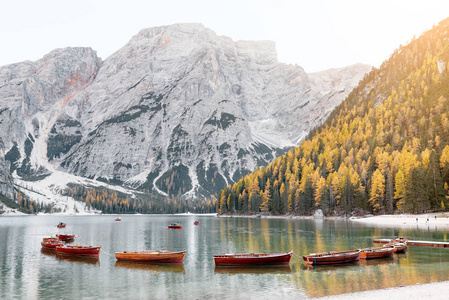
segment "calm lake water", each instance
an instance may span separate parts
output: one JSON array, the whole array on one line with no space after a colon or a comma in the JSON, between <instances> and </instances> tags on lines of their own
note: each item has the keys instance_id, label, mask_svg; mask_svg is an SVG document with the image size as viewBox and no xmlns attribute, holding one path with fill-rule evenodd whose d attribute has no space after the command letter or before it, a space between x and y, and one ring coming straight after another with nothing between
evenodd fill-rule
<instances>
[{"instance_id":1,"label":"calm lake water","mask_svg":"<svg viewBox=\"0 0 449 300\"><path fill-rule=\"evenodd\" d=\"M377 228L342 220L313 220L230 218L187 216L154 216L150 215L134 216L122 215L122 222L114 222L115 216L46 216L0 217L0 299L301 299L398 286L449 280L449 249L409 247L407 253L396 255L392 258L337 266L306 267L300 256L315 252L337 250L347 250L373 246L372 238L390 238L401 236L414 240L446 241L449 230L438 230L425 226L414 229L399 229ZM215 267L212 254L252 252L287 252L291 250L295 253L290 266L257 268ZM64 258L42 251L40 243L43 237L63 232L76 234L75 244L102 245L99 259L74 259ZM188 250L183 264L155 265L116 262L114 253L126 250ZM180 230L166 228L168 223L180 221L184 227ZM67 223L67 228L59 229L54 226L60 221ZM195 219L202 221L200 226L192 225Z\"/></svg>"}]
</instances>

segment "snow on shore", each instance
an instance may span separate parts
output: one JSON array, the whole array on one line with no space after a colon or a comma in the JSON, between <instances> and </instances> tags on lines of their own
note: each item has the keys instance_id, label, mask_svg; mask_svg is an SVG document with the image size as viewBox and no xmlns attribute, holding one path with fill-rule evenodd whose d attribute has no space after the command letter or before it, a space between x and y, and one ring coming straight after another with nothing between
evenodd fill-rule
<instances>
[{"instance_id":1,"label":"snow on shore","mask_svg":"<svg viewBox=\"0 0 449 300\"><path fill-rule=\"evenodd\" d=\"M349 220L356 222L374 226L379 227L405 227L432 228L447 228L449 225L449 214L444 213L428 213L430 214L408 215L410 214L396 215L385 215L362 218L352 218Z\"/></svg>"}]
</instances>

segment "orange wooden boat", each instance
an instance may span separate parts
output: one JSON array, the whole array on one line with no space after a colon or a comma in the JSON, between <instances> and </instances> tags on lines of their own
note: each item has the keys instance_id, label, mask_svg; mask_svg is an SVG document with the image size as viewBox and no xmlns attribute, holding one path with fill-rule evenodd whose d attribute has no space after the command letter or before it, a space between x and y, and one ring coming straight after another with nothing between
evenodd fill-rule
<instances>
[{"instance_id":1,"label":"orange wooden boat","mask_svg":"<svg viewBox=\"0 0 449 300\"><path fill-rule=\"evenodd\" d=\"M289 264L293 251L286 253L277 253L271 254L259 253L237 254L215 255L213 256L215 264L218 265L225 266L223 265L230 266L255 265L276 265Z\"/></svg>"},{"instance_id":2,"label":"orange wooden boat","mask_svg":"<svg viewBox=\"0 0 449 300\"><path fill-rule=\"evenodd\" d=\"M64 223L60 222L57 226L59 228L65 228L66 227L66 223Z\"/></svg>"},{"instance_id":3,"label":"orange wooden boat","mask_svg":"<svg viewBox=\"0 0 449 300\"><path fill-rule=\"evenodd\" d=\"M56 236L59 240L63 241L67 241L72 240L76 237L75 236L74 234L56 234Z\"/></svg>"},{"instance_id":4,"label":"orange wooden boat","mask_svg":"<svg viewBox=\"0 0 449 300\"><path fill-rule=\"evenodd\" d=\"M383 258L392 256L394 252L395 248L393 247L383 247L381 248L373 248L361 249L360 255L360 259L368 259Z\"/></svg>"},{"instance_id":5,"label":"orange wooden boat","mask_svg":"<svg viewBox=\"0 0 449 300\"><path fill-rule=\"evenodd\" d=\"M303 256L303 261L310 265L334 264L338 264L351 262L359 260L360 254L360 248L355 250L345 251L339 251L341 252L336 251L319 253L310 254L306 256Z\"/></svg>"},{"instance_id":6,"label":"orange wooden boat","mask_svg":"<svg viewBox=\"0 0 449 300\"><path fill-rule=\"evenodd\" d=\"M408 239L402 237L398 237L400 238L393 239L388 243L384 245L385 248L392 247L394 247L394 253L402 252L406 252L405 251L407 248Z\"/></svg>"},{"instance_id":7,"label":"orange wooden boat","mask_svg":"<svg viewBox=\"0 0 449 300\"><path fill-rule=\"evenodd\" d=\"M182 229L182 225L178 223L173 223L169 225L168 224L168 228L177 229Z\"/></svg>"},{"instance_id":8,"label":"orange wooden boat","mask_svg":"<svg viewBox=\"0 0 449 300\"><path fill-rule=\"evenodd\" d=\"M123 261L145 262L160 263L182 263L186 252L186 250L177 252L167 251L162 250L160 251L131 251L115 252L116 260Z\"/></svg>"},{"instance_id":9,"label":"orange wooden boat","mask_svg":"<svg viewBox=\"0 0 449 300\"><path fill-rule=\"evenodd\" d=\"M200 225L201 223L202 222L196 221L195 220L194 225Z\"/></svg>"},{"instance_id":10,"label":"orange wooden boat","mask_svg":"<svg viewBox=\"0 0 449 300\"><path fill-rule=\"evenodd\" d=\"M407 248L407 244L403 243L389 243L382 246L385 248L394 248L394 253L396 253L405 252L405 251Z\"/></svg>"},{"instance_id":11,"label":"orange wooden boat","mask_svg":"<svg viewBox=\"0 0 449 300\"><path fill-rule=\"evenodd\" d=\"M69 246L71 245L66 245L64 246L60 246L56 247L56 250L57 254L70 255L83 256L87 256L98 257L100 252L101 246L97 247L98 246L91 246L77 245Z\"/></svg>"},{"instance_id":12,"label":"orange wooden boat","mask_svg":"<svg viewBox=\"0 0 449 300\"><path fill-rule=\"evenodd\" d=\"M55 250L57 246L62 246L62 244L60 240L56 237L51 237L49 238L43 238L43 240L41 243L42 248L44 248L50 250Z\"/></svg>"}]
</instances>

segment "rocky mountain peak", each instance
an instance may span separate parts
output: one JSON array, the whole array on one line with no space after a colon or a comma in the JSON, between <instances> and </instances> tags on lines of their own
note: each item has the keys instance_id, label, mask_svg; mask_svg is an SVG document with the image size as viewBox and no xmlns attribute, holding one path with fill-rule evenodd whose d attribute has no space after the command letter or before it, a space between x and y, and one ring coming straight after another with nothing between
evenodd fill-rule
<instances>
[{"instance_id":1,"label":"rocky mountain peak","mask_svg":"<svg viewBox=\"0 0 449 300\"><path fill-rule=\"evenodd\" d=\"M219 36L202 25L193 23L157 27L142 30L123 47L102 62L91 48L73 48L57 49L35 63L23 63L0 68L0 103L5 109L0 111L0 129L7 133L4 138L7 159L12 163L12 170L24 179L31 174L60 170L80 176L135 188L156 190L165 194L209 197L222 187L237 180L243 175L268 162L291 146L297 145L312 128L323 122L332 109L340 103L371 67L356 67L310 76L299 66L279 63L274 43L269 41L234 41L227 37Z\"/></svg>"}]
</instances>

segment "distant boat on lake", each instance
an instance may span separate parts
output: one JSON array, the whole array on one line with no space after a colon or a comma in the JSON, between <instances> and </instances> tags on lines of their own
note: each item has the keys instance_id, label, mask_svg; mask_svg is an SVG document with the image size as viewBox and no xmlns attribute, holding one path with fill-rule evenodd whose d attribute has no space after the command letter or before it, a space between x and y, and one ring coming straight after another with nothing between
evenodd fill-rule
<instances>
[{"instance_id":1,"label":"distant boat on lake","mask_svg":"<svg viewBox=\"0 0 449 300\"><path fill-rule=\"evenodd\" d=\"M249 265L276 265L289 264L293 251L286 253L279 253L271 254L259 253L237 254L214 255L213 258L216 265L238 266Z\"/></svg>"},{"instance_id":2,"label":"distant boat on lake","mask_svg":"<svg viewBox=\"0 0 449 300\"><path fill-rule=\"evenodd\" d=\"M170 223L172 224L168 225L168 228L177 229L182 229L182 225L179 223Z\"/></svg>"},{"instance_id":3,"label":"distant boat on lake","mask_svg":"<svg viewBox=\"0 0 449 300\"><path fill-rule=\"evenodd\" d=\"M196 221L194 221L194 225L200 225L201 223L202 222Z\"/></svg>"},{"instance_id":4,"label":"distant boat on lake","mask_svg":"<svg viewBox=\"0 0 449 300\"><path fill-rule=\"evenodd\" d=\"M57 227L60 228L65 228L66 227L66 223L59 222L61 223L57 224Z\"/></svg>"},{"instance_id":5,"label":"distant boat on lake","mask_svg":"<svg viewBox=\"0 0 449 300\"><path fill-rule=\"evenodd\" d=\"M75 238L75 234L56 234L56 236L59 240L63 241L67 241L72 240Z\"/></svg>"}]
</instances>

